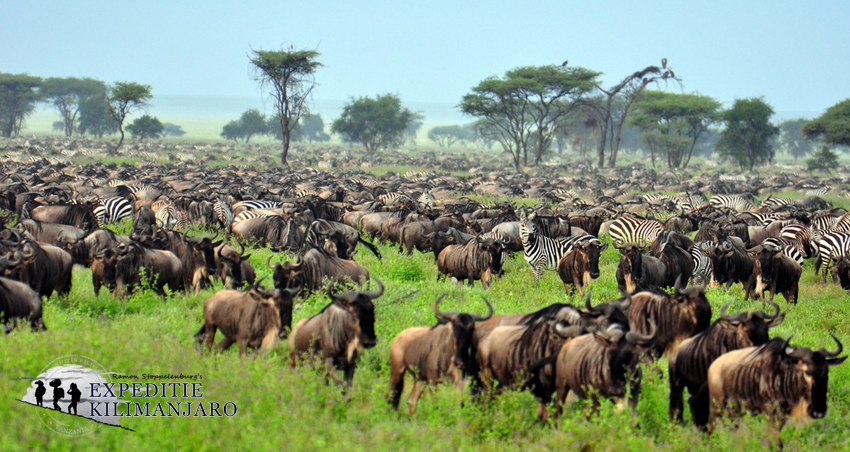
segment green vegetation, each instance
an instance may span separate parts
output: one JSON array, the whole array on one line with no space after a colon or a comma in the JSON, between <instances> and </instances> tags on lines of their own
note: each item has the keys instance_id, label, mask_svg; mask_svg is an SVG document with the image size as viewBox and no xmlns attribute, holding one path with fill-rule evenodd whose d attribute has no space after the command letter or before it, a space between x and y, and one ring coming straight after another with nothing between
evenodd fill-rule
<instances>
[{"instance_id":1,"label":"green vegetation","mask_svg":"<svg viewBox=\"0 0 850 452\"><path fill-rule=\"evenodd\" d=\"M331 130L335 133L340 134L345 142L361 143L369 153L380 149L397 147L403 144L407 137L406 132L411 124L416 118L416 113L402 106L400 98L393 94L378 95L374 98L367 96L354 99L344 106L341 116L333 122Z\"/></svg>"},{"instance_id":2,"label":"green vegetation","mask_svg":"<svg viewBox=\"0 0 850 452\"><path fill-rule=\"evenodd\" d=\"M136 433L105 427L71 444L81 448L108 448L120 443L125 448L214 450L235 442L250 443L256 448L325 449L345 444L350 449L397 450L449 449L480 450L553 449L564 450L763 450L771 434L764 418L745 418L735 430L728 424L709 437L689 426L672 425L667 418L666 359L644 369L643 389L636 414L604 403L598 415L591 415L582 401L570 406L555 427L535 422L536 403L527 391L507 391L488 406L477 405L464 393L462 407L456 390L444 384L423 395L415 415L394 412L387 402L390 340L406 327L435 324L431 304L439 294L448 293L446 308L483 313L485 296L500 314L531 311L567 299L557 274L548 271L537 285L520 253L506 263L506 274L487 291L438 281L432 255L416 252L410 257L398 255L396 246L378 246L385 259L379 261L362 246L355 257L388 286L383 297L376 300L378 346L365 352L359 362L349 403L345 402L337 387L325 385L322 366L302 366L291 370L285 342L268 354L240 359L236 347L222 354L201 354L191 338L202 322L202 301L221 286L205 290L197 296L175 294L163 300L147 290L119 301L104 291L93 297L89 269L75 269L73 291L65 299L50 298L44 311L48 332L16 331L6 337L0 351L0 374L11 377L35 374L49 361L72 351L93 358L111 370L132 373L202 373L205 401L235 401L239 411L233 419L159 418L122 418L122 425L135 429ZM798 306L788 306L779 295L778 300L787 320L771 334L786 337L794 334L794 343L811 347L832 346L830 332L847 343L850 336L850 296L835 284L821 285L806 262ZM785 427L781 436L789 450L845 450L847 426L850 422L850 364L830 368L829 411L825 419ZM65 449L70 443L38 422L32 408L10 401L6 407L7 419L15 419L15 428L0 430L0 441L8 450ZM610 246L600 261L602 277L593 283L594 302L618 297L614 275L619 256ZM739 284L727 292L718 288L707 289L716 316L721 305L733 299L732 311L763 308L761 301L744 302ZM293 322L319 312L328 300L318 293L297 305ZM274 253L266 249L252 251L251 261L268 285L272 271L264 264ZM5 378L0 379L0 396L7 400L21 397L27 384Z\"/></svg>"},{"instance_id":3,"label":"green vegetation","mask_svg":"<svg viewBox=\"0 0 850 452\"><path fill-rule=\"evenodd\" d=\"M804 126L803 131L807 137L814 139L818 139L826 143L842 146L850 146L850 99L846 99L829 108L819 117L809 122Z\"/></svg>"},{"instance_id":4,"label":"green vegetation","mask_svg":"<svg viewBox=\"0 0 850 452\"><path fill-rule=\"evenodd\" d=\"M772 161L774 156L774 150L771 142L774 137L779 134L779 129L770 123L770 119L774 113L773 109L763 100L759 98L752 98L748 99L737 99L732 107L723 113L723 117L726 127L721 134L717 147L719 155L736 163L742 171L751 171L755 165L762 165Z\"/></svg>"},{"instance_id":5,"label":"green vegetation","mask_svg":"<svg viewBox=\"0 0 850 452\"><path fill-rule=\"evenodd\" d=\"M134 139L142 140L159 138L163 135L165 128L158 118L149 115L145 115L135 119L131 125L127 126L127 130L130 132Z\"/></svg>"},{"instance_id":6,"label":"green vegetation","mask_svg":"<svg viewBox=\"0 0 850 452\"><path fill-rule=\"evenodd\" d=\"M818 171L818 170L822 171L831 172L838 167L838 155L831 150L826 146L822 146L820 150L813 154L810 159L807 160L807 168L809 172Z\"/></svg>"},{"instance_id":7,"label":"green vegetation","mask_svg":"<svg viewBox=\"0 0 850 452\"><path fill-rule=\"evenodd\" d=\"M38 88L42 82L41 78L24 74L13 74L0 72L0 136L9 137L20 132L25 118L33 112L36 104L40 99Z\"/></svg>"}]
</instances>

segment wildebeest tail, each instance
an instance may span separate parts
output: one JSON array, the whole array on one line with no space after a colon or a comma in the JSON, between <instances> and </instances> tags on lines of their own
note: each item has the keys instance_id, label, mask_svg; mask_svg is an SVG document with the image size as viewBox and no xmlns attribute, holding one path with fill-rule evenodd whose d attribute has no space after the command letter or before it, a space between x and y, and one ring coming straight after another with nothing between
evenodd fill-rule
<instances>
[{"instance_id":1,"label":"wildebeest tail","mask_svg":"<svg viewBox=\"0 0 850 452\"><path fill-rule=\"evenodd\" d=\"M361 237L357 240L361 243L364 244L367 248L371 250L376 257L380 260L382 257L380 253L373 243L368 242Z\"/></svg>"}]
</instances>

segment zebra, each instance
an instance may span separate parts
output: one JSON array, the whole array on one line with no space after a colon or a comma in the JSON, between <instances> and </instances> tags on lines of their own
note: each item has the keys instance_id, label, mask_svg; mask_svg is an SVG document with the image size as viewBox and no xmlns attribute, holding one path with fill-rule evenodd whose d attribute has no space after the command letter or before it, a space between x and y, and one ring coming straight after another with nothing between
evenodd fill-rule
<instances>
[{"instance_id":1,"label":"zebra","mask_svg":"<svg viewBox=\"0 0 850 452\"><path fill-rule=\"evenodd\" d=\"M144 184L133 184L131 185L125 185L131 193L135 194L141 191L155 191L160 189L156 186Z\"/></svg>"},{"instance_id":2,"label":"zebra","mask_svg":"<svg viewBox=\"0 0 850 452\"><path fill-rule=\"evenodd\" d=\"M97 201L97 206L92 210L100 228L104 228L106 224L119 222L126 218L132 218L133 214L133 207L130 201L123 197L116 196L101 199Z\"/></svg>"},{"instance_id":3,"label":"zebra","mask_svg":"<svg viewBox=\"0 0 850 452\"><path fill-rule=\"evenodd\" d=\"M850 232L850 212L845 213L840 217L836 221L831 230L838 232Z\"/></svg>"},{"instance_id":4,"label":"zebra","mask_svg":"<svg viewBox=\"0 0 850 452\"><path fill-rule=\"evenodd\" d=\"M382 202L385 205L390 205L394 204L399 201L404 201L409 199L409 197L403 194L395 192L390 192L385 194L378 196L378 200Z\"/></svg>"},{"instance_id":5,"label":"zebra","mask_svg":"<svg viewBox=\"0 0 850 452\"><path fill-rule=\"evenodd\" d=\"M828 231L833 230L838 221L840 217L832 213L827 213L814 216L811 221L812 223L812 229L815 231Z\"/></svg>"},{"instance_id":6,"label":"zebra","mask_svg":"<svg viewBox=\"0 0 850 452\"><path fill-rule=\"evenodd\" d=\"M742 175L734 175L722 174L719 176L719 180L729 182L744 182L747 180L746 176Z\"/></svg>"},{"instance_id":7,"label":"zebra","mask_svg":"<svg viewBox=\"0 0 850 452\"><path fill-rule=\"evenodd\" d=\"M586 241L595 242L601 246L600 242L595 236L588 234L559 238L552 238L541 235L532 221L527 218L524 213L520 213L519 235L523 246L524 257L532 269L536 283L545 269L556 269L561 257L572 250L575 244Z\"/></svg>"},{"instance_id":8,"label":"zebra","mask_svg":"<svg viewBox=\"0 0 850 452\"><path fill-rule=\"evenodd\" d=\"M850 233L846 232L831 232L816 233L817 238L813 241L816 251L815 272L819 272L821 264L823 267L823 281L825 284L827 274L838 258L850 255Z\"/></svg>"},{"instance_id":9,"label":"zebra","mask_svg":"<svg viewBox=\"0 0 850 452\"><path fill-rule=\"evenodd\" d=\"M764 199L761 204L761 207L780 207L793 204L793 200L789 198L781 198L771 195Z\"/></svg>"},{"instance_id":10,"label":"zebra","mask_svg":"<svg viewBox=\"0 0 850 452\"><path fill-rule=\"evenodd\" d=\"M181 216L171 200L165 199L161 199L151 203L151 209L154 213L157 225L165 229L174 229L182 225Z\"/></svg>"},{"instance_id":11,"label":"zebra","mask_svg":"<svg viewBox=\"0 0 850 452\"><path fill-rule=\"evenodd\" d=\"M812 230L807 226L800 224L790 224L785 226L780 230L779 237L793 241L794 241L800 244L804 257L812 257Z\"/></svg>"},{"instance_id":12,"label":"zebra","mask_svg":"<svg viewBox=\"0 0 850 452\"><path fill-rule=\"evenodd\" d=\"M817 196L823 195L827 195L829 190L831 187L826 186L824 187L819 187L810 189L805 192L806 195Z\"/></svg>"},{"instance_id":13,"label":"zebra","mask_svg":"<svg viewBox=\"0 0 850 452\"><path fill-rule=\"evenodd\" d=\"M628 216L624 216L614 220L609 227L609 233L615 246L621 246L628 243L644 246L654 241L664 229L663 224L657 220L645 219Z\"/></svg>"},{"instance_id":14,"label":"zebra","mask_svg":"<svg viewBox=\"0 0 850 452\"><path fill-rule=\"evenodd\" d=\"M753 204L748 200L742 196L738 195L730 195L720 194L711 198L709 202L710 205L716 207L724 207L739 211L750 211L754 209Z\"/></svg>"},{"instance_id":15,"label":"zebra","mask_svg":"<svg viewBox=\"0 0 850 452\"><path fill-rule=\"evenodd\" d=\"M297 198L302 198L315 196L318 197L318 192L312 189L308 188L303 188L305 189L300 189L294 192L294 197Z\"/></svg>"},{"instance_id":16,"label":"zebra","mask_svg":"<svg viewBox=\"0 0 850 452\"><path fill-rule=\"evenodd\" d=\"M248 200L242 201L236 203L231 206L231 211L238 214L240 212L248 210L267 209L276 209L281 207L282 203L277 201L261 200Z\"/></svg>"},{"instance_id":17,"label":"zebra","mask_svg":"<svg viewBox=\"0 0 850 452\"><path fill-rule=\"evenodd\" d=\"M213 207L213 211L216 217L222 228L227 230L230 226L233 220L234 216L228 204L219 199L214 203Z\"/></svg>"},{"instance_id":18,"label":"zebra","mask_svg":"<svg viewBox=\"0 0 850 452\"><path fill-rule=\"evenodd\" d=\"M283 216L269 212L263 208L259 210L246 210L239 213L234 216L231 221L231 226L235 225L243 221L251 219L259 218L263 218L273 216Z\"/></svg>"},{"instance_id":19,"label":"zebra","mask_svg":"<svg viewBox=\"0 0 850 452\"><path fill-rule=\"evenodd\" d=\"M426 191L421 194L417 199L417 203L424 205L426 207L431 207L437 203L437 199L432 195L430 191Z\"/></svg>"},{"instance_id":20,"label":"zebra","mask_svg":"<svg viewBox=\"0 0 850 452\"><path fill-rule=\"evenodd\" d=\"M692 257L694 269L692 274L691 285L696 283L705 285L713 281L713 265L707 250L712 250L717 247L717 243L710 240L695 243L688 250Z\"/></svg>"}]
</instances>

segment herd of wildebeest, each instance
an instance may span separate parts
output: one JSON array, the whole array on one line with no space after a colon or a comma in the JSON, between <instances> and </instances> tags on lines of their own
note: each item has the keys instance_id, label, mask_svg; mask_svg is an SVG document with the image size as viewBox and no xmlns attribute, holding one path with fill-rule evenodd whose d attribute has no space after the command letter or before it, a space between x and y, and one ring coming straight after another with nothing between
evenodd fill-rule
<instances>
[{"instance_id":1,"label":"herd of wildebeest","mask_svg":"<svg viewBox=\"0 0 850 452\"><path fill-rule=\"evenodd\" d=\"M440 296L433 302L436 325L407 328L391 340L389 398L394 408L400 405L406 373L415 381L408 403L412 412L426 384L449 381L462 388L466 380L476 400L496 396L502 388L517 387L531 391L540 404L538 415L546 419L551 403L556 417L567 398L613 399L637 407L643 363L669 357L670 419L683 421L685 388L693 424L710 429L719 416L745 410L779 419L825 416L829 367L843 362L841 341L833 336L835 348L809 349L768 333L785 318L774 298L777 293L796 304L803 259L813 260L815 270L850 290L850 214L821 198L826 192L839 193L844 180L817 180L786 173L758 177L660 172L638 166L557 174L554 168L540 168L535 176L452 161L453 172L374 175L355 170L245 166L200 166L190 153L183 163L79 164L60 158L4 159L0 189L0 207L5 211L0 243L0 308L8 333L17 319L44 330L42 297L70 292L74 265L91 268L94 292L106 288L119 297L146 285L159 293L200 290L219 278L225 287L204 301L203 324L194 338L212 348L217 329L224 335L219 351L237 343L242 355L249 349L269 350L286 336L293 367L307 355L324 360L330 378L349 392L359 352L376 345L374 301L386 288L355 260L355 249L381 256L373 241L396 243L401 254L432 253L440 276L487 287L497 284L511 253L522 253L536 280L548 269L558 273L568 294L578 289L585 305L557 303L530 313L495 313L489 302L487 313L442 311ZM714 323L704 286L741 284L746 296L765 300L764 310L730 313L726 303ZM600 276L599 257L610 244L622 254L615 276L623 297L593 305L590 286ZM266 247L295 258L273 262L273 288L263 288L246 254L250 247ZM316 293L326 292L330 302L320 312L291 326L294 300ZM439 154L406 159L408 165L441 167ZM501 200L487 206L473 200L484 199L539 199L536 208ZM106 226L132 216L132 232L116 235ZM788 190L807 192L805 198L758 197ZM179 231L209 229L209 235L191 237Z\"/></svg>"}]
</instances>

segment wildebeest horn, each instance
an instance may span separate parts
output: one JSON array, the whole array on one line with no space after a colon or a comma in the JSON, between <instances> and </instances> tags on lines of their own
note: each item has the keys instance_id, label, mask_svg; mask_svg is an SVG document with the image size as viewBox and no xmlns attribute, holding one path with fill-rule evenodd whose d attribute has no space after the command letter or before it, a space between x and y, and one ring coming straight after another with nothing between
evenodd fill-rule
<instances>
[{"instance_id":1,"label":"wildebeest horn","mask_svg":"<svg viewBox=\"0 0 850 452\"><path fill-rule=\"evenodd\" d=\"M592 305L591 302L592 289L593 288L589 289L585 300L585 305L588 311L591 312L596 312L596 311Z\"/></svg>"},{"instance_id":2,"label":"wildebeest horn","mask_svg":"<svg viewBox=\"0 0 850 452\"><path fill-rule=\"evenodd\" d=\"M334 294L333 289L340 281L338 277L335 277L328 286L327 290L327 294L329 298L335 302L339 302L345 305L350 304L357 297L357 293L352 291L347 291L341 294Z\"/></svg>"},{"instance_id":3,"label":"wildebeest horn","mask_svg":"<svg viewBox=\"0 0 850 452\"><path fill-rule=\"evenodd\" d=\"M681 274L679 274L676 279L674 286L674 294L676 295L680 295L681 293Z\"/></svg>"},{"instance_id":4,"label":"wildebeest horn","mask_svg":"<svg viewBox=\"0 0 850 452\"><path fill-rule=\"evenodd\" d=\"M459 313L456 311L450 311L444 312L439 310L439 305L440 301L448 294L442 294L436 298L435 303L434 301L433 309L436 315L439 319L444 320L450 321L454 319Z\"/></svg>"},{"instance_id":5,"label":"wildebeest horn","mask_svg":"<svg viewBox=\"0 0 850 452\"><path fill-rule=\"evenodd\" d=\"M657 327L655 323L652 319L649 319L650 333L646 335L641 334L635 331L629 331L626 335L626 340L631 343L639 345L648 345L654 341L657 333Z\"/></svg>"},{"instance_id":6,"label":"wildebeest horn","mask_svg":"<svg viewBox=\"0 0 850 452\"><path fill-rule=\"evenodd\" d=\"M795 350L794 348L790 346L790 342L794 335L790 335L784 342L782 349L783 349L785 354L788 355L792 354Z\"/></svg>"},{"instance_id":7,"label":"wildebeest horn","mask_svg":"<svg viewBox=\"0 0 850 452\"><path fill-rule=\"evenodd\" d=\"M274 268L271 264L271 260L273 256L274 255L267 257L266 265L270 268L274 269Z\"/></svg>"},{"instance_id":8,"label":"wildebeest horn","mask_svg":"<svg viewBox=\"0 0 850 452\"><path fill-rule=\"evenodd\" d=\"M36 252L34 247L33 247L31 243L27 242L20 248L20 254L23 259L28 259L34 256ZM29 251L25 251L27 248Z\"/></svg>"},{"instance_id":9,"label":"wildebeest horn","mask_svg":"<svg viewBox=\"0 0 850 452\"><path fill-rule=\"evenodd\" d=\"M245 249L243 243L239 242L240 250L239 254L241 259L246 259L248 258L244 256Z\"/></svg>"},{"instance_id":10,"label":"wildebeest horn","mask_svg":"<svg viewBox=\"0 0 850 452\"><path fill-rule=\"evenodd\" d=\"M766 312L762 311L762 315L763 319L770 320L774 319L778 316L780 312L780 308L778 304L776 303L771 299L772 300L768 300L768 303L773 307L774 311L775 312L771 315L767 314Z\"/></svg>"},{"instance_id":11,"label":"wildebeest horn","mask_svg":"<svg viewBox=\"0 0 850 452\"><path fill-rule=\"evenodd\" d=\"M843 346L837 337L831 334L831 336L837 345L837 350L834 352L829 352L824 348L820 348L818 351L826 357L835 357L839 355L843 350Z\"/></svg>"},{"instance_id":12,"label":"wildebeest horn","mask_svg":"<svg viewBox=\"0 0 850 452\"><path fill-rule=\"evenodd\" d=\"M554 326L554 330L556 334L560 337L565 339L578 336L582 333L582 327L575 325L569 326L567 327L563 326L561 322L556 322Z\"/></svg>"},{"instance_id":13,"label":"wildebeest horn","mask_svg":"<svg viewBox=\"0 0 850 452\"><path fill-rule=\"evenodd\" d=\"M474 321L484 321L488 320L493 316L494 312L494 310L492 306L489 301L485 298L483 300L487 306L488 308L488 314L485 316L480 316L476 314L470 314Z\"/></svg>"},{"instance_id":14,"label":"wildebeest horn","mask_svg":"<svg viewBox=\"0 0 850 452\"><path fill-rule=\"evenodd\" d=\"M380 289L376 292L369 291L365 291L362 293L372 299L378 298L379 297L383 294L384 290L384 286L381 281L377 278L373 278L377 283Z\"/></svg>"},{"instance_id":15,"label":"wildebeest horn","mask_svg":"<svg viewBox=\"0 0 850 452\"><path fill-rule=\"evenodd\" d=\"M726 312L729 307L732 303L734 301L730 300L721 307L720 312L720 319L728 320L729 318L726 314Z\"/></svg>"}]
</instances>

